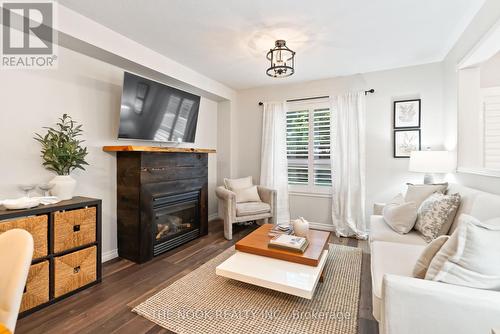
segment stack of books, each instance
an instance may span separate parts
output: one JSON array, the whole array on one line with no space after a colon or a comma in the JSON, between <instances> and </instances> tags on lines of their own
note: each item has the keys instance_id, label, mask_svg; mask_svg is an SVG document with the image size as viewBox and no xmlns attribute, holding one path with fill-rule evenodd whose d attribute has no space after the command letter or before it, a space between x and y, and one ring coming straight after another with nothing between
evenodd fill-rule
<instances>
[{"instance_id":1,"label":"stack of books","mask_svg":"<svg viewBox=\"0 0 500 334\"><path fill-rule=\"evenodd\" d=\"M306 238L302 237L293 236L293 235L282 234L274 237L269 241L268 246L270 248L274 248L286 250L295 252L304 253L309 244Z\"/></svg>"},{"instance_id":2,"label":"stack of books","mask_svg":"<svg viewBox=\"0 0 500 334\"><path fill-rule=\"evenodd\" d=\"M272 237L285 234L285 235L289 235L293 234L294 231L292 225L290 224L278 224L274 226L273 227L273 228L269 230L268 235Z\"/></svg>"}]
</instances>

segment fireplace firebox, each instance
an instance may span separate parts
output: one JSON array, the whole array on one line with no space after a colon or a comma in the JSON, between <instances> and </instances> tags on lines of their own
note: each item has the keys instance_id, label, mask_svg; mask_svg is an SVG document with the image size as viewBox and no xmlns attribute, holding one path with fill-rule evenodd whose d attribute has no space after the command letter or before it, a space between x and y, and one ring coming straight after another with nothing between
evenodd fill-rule
<instances>
[{"instance_id":1,"label":"fireplace firebox","mask_svg":"<svg viewBox=\"0 0 500 334\"><path fill-rule=\"evenodd\" d=\"M157 255L198 237L200 233L199 214L199 201L200 191L192 191L190 192L153 198L154 223L153 228L154 242L153 255Z\"/></svg>"},{"instance_id":2,"label":"fireplace firebox","mask_svg":"<svg viewBox=\"0 0 500 334\"><path fill-rule=\"evenodd\" d=\"M118 252L119 256L139 263L145 262L160 254L208 233L208 214L207 210L208 194L208 153L179 152L117 151L117 216Z\"/></svg>"}]
</instances>

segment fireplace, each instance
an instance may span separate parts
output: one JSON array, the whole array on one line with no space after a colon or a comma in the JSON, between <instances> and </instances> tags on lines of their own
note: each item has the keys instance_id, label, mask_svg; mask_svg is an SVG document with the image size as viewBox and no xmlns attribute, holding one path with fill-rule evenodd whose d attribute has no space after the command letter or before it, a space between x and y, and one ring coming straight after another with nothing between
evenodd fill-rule
<instances>
[{"instance_id":1,"label":"fireplace","mask_svg":"<svg viewBox=\"0 0 500 334\"><path fill-rule=\"evenodd\" d=\"M157 197L153 198L153 214L154 218L153 235L154 240L153 255L157 255L198 237L200 233L199 204L200 191L192 191L173 195Z\"/></svg>"},{"instance_id":2,"label":"fireplace","mask_svg":"<svg viewBox=\"0 0 500 334\"><path fill-rule=\"evenodd\" d=\"M162 253L194 239L208 234L208 154L197 152L170 152L171 149L154 148L153 152L138 150L134 147L127 147L125 151L117 151L117 230L118 252L119 256L138 263L143 263Z\"/></svg>"}]
</instances>

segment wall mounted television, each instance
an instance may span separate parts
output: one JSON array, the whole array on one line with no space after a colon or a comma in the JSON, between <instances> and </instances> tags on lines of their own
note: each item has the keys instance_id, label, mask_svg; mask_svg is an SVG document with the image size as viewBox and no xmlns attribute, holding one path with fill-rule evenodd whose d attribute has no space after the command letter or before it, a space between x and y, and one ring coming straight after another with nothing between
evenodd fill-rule
<instances>
[{"instance_id":1,"label":"wall mounted television","mask_svg":"<svg viewBox=\"0 0 500 334\"><path fill-rule=\"evenodd\" d=\"M130 139L160 142L181 142L194 143L196 132L200 101L200 96L195 95L133 74L125 72L121 102L119 132L118 139Z\"/></svg>"}]
</instances>

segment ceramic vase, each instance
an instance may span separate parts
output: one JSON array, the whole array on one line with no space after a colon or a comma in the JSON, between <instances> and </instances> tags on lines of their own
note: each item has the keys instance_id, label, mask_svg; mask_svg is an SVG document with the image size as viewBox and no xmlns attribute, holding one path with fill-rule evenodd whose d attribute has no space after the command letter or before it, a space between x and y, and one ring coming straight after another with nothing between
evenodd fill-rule
<instances>
[{"instance_id":1,"label":"ceramic vase","mask_svg":"<svg viewBox=\"0 0 500 334\"><path fill-rule=\"evenodd\" d=\"M76 180L69 175L58 175L52 179L49 183L54 185L50 192L52 196L56 196L61 200L68 200L73 198L74 192L77 184Z\"/></svg>"},{"instance_id":2,"label":"ceramic vase","mask_svg":"<svg viewBox=\"0 0 500 334\"><path fill-rule=\"evenodd\" d=\"M300 218L293 221L294 234L297 236L302 237L306 237L308 236L309 228L309 222L302 217L300 217Z\"/></svg>"}]
</instances>

